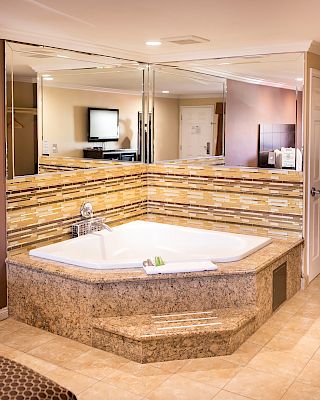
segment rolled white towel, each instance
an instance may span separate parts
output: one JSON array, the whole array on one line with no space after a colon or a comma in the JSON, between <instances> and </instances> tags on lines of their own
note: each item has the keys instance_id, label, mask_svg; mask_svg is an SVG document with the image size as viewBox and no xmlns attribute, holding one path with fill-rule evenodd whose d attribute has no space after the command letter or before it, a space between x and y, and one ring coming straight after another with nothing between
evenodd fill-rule
<instances>
[{"instance_id":1,"label":"rolled white towel","mask_svg":"<svg viewBox=\"0 0 320 400\"><path fill-rule=\"evenodd\" d=\"M207 261L203 261L169 262L164 265L160 266L148 265L143 265L144 270L148 274L165 274L187 272L198 272L210 270L216 270L218 267L209 260Z\"/></svg>"}]
</instances>

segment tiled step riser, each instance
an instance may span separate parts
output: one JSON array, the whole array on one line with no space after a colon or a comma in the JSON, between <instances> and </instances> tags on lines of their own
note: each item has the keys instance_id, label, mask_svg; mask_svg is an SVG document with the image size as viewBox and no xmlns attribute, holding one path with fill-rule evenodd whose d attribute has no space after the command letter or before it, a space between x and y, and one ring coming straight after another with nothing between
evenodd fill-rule
<instances>
[{"instance_id":1,"label":"tiled step riser","mask_svg":"<svg viewBox=\"0 0 320 400\"><path fill-rule=\"evenodd\" d=\"M210 333L204 334L196 334L186 337L179 338L175 337L144 341L138 341L102 330L98 329L93 329L92 345L99 349L114 353L140 363L147 363L185 359L219 356L231 354L250 336L255 332L255 320L248 323L237 332L230 335L232 336L214 334Z\"/></svg>"}]
</instances>

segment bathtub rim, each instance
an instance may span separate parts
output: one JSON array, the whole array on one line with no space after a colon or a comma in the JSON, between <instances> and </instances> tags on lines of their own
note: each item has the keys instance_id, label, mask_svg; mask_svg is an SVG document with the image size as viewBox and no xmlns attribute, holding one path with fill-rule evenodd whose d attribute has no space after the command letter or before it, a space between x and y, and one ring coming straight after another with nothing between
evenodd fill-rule
<instances>
[{"instance_id":1,"label":"bathtub rim","mask_svg":"<svg viewBox=\"0 0 320 400\"><path fill-rule=\"evenodd\" d=\"M233 237L242 239L246 237L253 239L259 239L262 241L254 247L236 252L231 256L209 257L204 257L175 260L171 262L185 262L192 261L197 262L206 261L210 261L215 264L222 263L222 264L239 261L267 246L272 243L273 238L265 236L214 230L208 230L203 228L184 226L152 221L146 221L138 219L115 227L114 229L122 231L124 226L129 225L129 230L133 226L149 225L153 231L158 226L162 229L176 229L178 233L181 231L191 232L195 234L218 234L224 237ZM86 238L91 239L99 234L103 237L110 234L110 230L102 230L102 231L64 240L60 242L53 243L37 247L33 249L29 250L29 255L38 258L50 261L57 262L77 267L98 270L130 269L142 267L142 262L133 261L105 262L91 260L76 260L76 263L73 258L50 252L46 252L46 247L62 246L63 243L69 244L73 241L77 241L81 244Z\"/></svg>"},{"instance_id":2,"label":"bathtub rim","mask_svg":"<svg viewBox=\"0 0 320 400\"><path fill-rule=\"evenodd\" d=\"M202 277L222 277L228 275L232 275L255 274L267 268L270 263L276 261L284 256L293 249L303 245L304 239L291 239L275 239L268 245L245 258L239 261L227 263L217 263L218 267L217 271L209 271L169 274L147 275L142 268L100 270L84 268L58 262L43 259L29 255L27 251L17 254L8 256L6 262L8 269L12 265L43 273L56 275L76 281L88 283L99 284L122 282L153 281L156 280L192 279Z\"/></svg>"}]
</instances>

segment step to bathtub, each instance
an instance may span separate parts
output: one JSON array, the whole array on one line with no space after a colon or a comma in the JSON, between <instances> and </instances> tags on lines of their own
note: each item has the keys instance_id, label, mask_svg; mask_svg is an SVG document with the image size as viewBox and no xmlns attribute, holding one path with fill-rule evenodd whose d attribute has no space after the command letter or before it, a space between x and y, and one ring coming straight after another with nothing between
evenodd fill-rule
<instances>
[{"instance_id":1,"label":"step to bathtub","mask_svg":"<svg viewBox=\"0 0 320 400\"><path fill-rule=\"evenodd\" d=\"M255 330L256 307L243 307L241 308L230 308L201 311L191 311L154 315L139 315L115 317L96 318L93 322L93 328L92 345L97 348L112 352L138 362L143 363L225 355L233 353Z\"/></svg>"}]
</instances>

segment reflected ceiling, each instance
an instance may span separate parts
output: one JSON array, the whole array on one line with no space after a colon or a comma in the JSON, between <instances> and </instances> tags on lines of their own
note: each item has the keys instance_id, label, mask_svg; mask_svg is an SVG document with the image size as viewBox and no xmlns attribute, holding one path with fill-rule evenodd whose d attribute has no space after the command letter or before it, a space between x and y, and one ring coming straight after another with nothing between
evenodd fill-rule
<instances>
[{"instance_id":1,"label":"reflected ceiling","mask_svg":"<svg viewBox=\"0 0 320 400\"><path fill-rule=\"evenodd\" d=\"M191 58L205 58L239 54L250 54L305 50L310 46L311 40L320 40L319 20L320 6L319 0L297 1L281 0L258 1L246 0L230 0L226 1L204 0L197 1L189 0L164 0L160 1L130 0L111 1L91 0L90 2L82 0L13 0L1 1L0 28L1 37L20 41L39 42L63 48L73 48L106 54L122 53L122 57L154 62L156 57L158 61L184 59L187 54ZM210 40L204 43L181 45L171 43L167 40L163 40L163 45L156 48L144 45L147 40L186 36L195 35Z\"/></svg>"},{"instance_id":2,"label":"reflected ceiling","mask_svg":"<svg viewBox=\"0 0 320 400\"><path fill-rule=\"evenodd\" d=\"M287 53L283 54L277 54L189 61L178 62L151 66L156 71L155 88L156 95L164 95L162 91L169 92L165 96L186 97L190 94L197 96L221 96L225 78L238 80L252 83L291 88L301 88L303 84L304 57L303 53ZM110 57L92 55L38 46L10 43L10 47L14 50L14 71L15 77L21 79L35 79L37 75L50 74L53 80L44 82L45 85L62 87L79 88L90 90L119 91L130 93L141 93L142 87L142 71L147 65L135 61L121 60Z\"/></svg>"},{"instance_id":3,"label":"reflected ceiling","mask_svg":"<svg viewBox=\"0 0 320 400\"><path fill-rule=\"evenodd\" d=\"M222 76L226 78L267 85L293 88L297 86L301 86L301 78L303 81L304 61L304 57L303 53L286 53L282 54L259 55L253 56L202 60L178 62L174 63L168 63L167 65L175 66L181 68L206 73L208 74Z\"/></svg>"}]
</instances>

